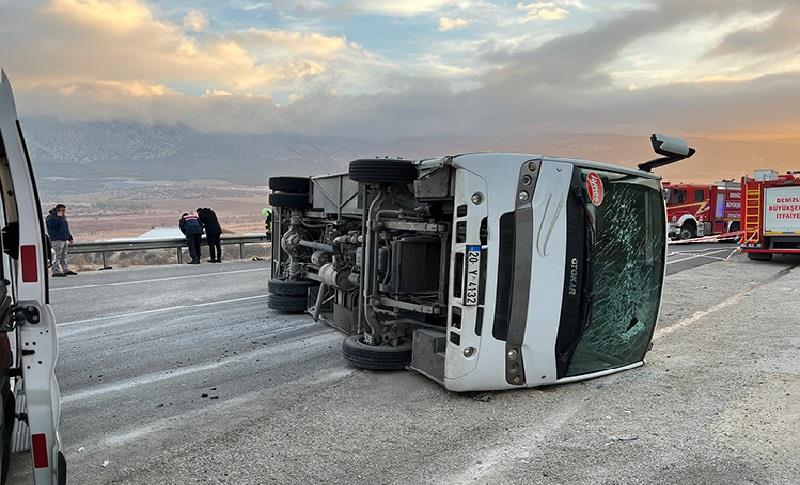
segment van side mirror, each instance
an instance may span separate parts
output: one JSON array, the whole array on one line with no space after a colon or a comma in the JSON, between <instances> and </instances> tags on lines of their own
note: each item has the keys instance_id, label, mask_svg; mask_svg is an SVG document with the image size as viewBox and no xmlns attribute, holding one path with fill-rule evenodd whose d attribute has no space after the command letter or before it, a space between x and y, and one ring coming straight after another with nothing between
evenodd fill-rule
<instances>
[{"instance_id":1,"label":"van side mirror","mask_svg":"<svg viewBox=\"0 0 800 485\"><path fill-rule=\"evenodd\" d=\"M645 162L638 165L639 169L647 172L651 172L655 168L676 162L690 157L694 155L695 149L689 147L686 141L680 138L657 134L653 134L650 138L654 151L662 157Z\"/></svg>"}]
</instances>

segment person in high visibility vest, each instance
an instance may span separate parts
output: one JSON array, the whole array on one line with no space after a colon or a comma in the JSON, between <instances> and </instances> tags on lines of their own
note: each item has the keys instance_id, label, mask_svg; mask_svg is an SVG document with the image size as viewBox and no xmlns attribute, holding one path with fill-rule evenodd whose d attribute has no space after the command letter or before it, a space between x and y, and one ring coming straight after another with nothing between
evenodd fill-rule
<instances>
[{"instance_id":1,"label":"person in high visibility vest","mask_svg":"<svg viewBox=\"0 0 800 485\"><path fill-rule=\"evenodd\" d=\"M272 212L270 208L265 208L261 210L265 221L265 230L267 241L271 241L271 228Z\"/></svg>"}]
</instances>

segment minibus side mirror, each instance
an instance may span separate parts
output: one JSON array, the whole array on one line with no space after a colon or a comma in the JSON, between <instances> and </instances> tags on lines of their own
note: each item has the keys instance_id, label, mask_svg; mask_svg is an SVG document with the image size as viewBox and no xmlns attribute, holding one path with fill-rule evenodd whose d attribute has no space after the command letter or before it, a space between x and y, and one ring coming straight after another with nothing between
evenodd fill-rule
<instances>
[{"instance_id":1,"label":"minibus side mirror","mask_svg":"<svg viewBox=\"0 0 800 485\"><path fill-rule=\"evenodd\" d=\"M695 154L695 149L691 148L684 139L659 134L653 134L650 138L654 151L663 157L644 162L638 165L639 169L643 171L650 172L655 168L676 162L690 157Z\"/></svg>"}]
</instances>

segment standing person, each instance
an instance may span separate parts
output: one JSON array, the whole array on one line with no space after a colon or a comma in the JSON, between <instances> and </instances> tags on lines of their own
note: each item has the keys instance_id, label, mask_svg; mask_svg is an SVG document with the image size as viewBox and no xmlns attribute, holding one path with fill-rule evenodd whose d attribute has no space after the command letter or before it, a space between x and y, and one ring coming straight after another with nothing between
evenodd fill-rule
<instances>
[{"instance_id":1,"label":"standing person","mask_svg":"<svg viewBox=\"0 0 800 485\"><path fill-rule=\"evenodd\" d=\"M210 259L208 261L212 263L221 263L221 243L220 239L222 230L215 212L209 208L198 208L197 211L198 216L205 230L206 237L209 250Z\"/></svg>"},{"instance_id":2,"label":"standing person","mask_svg":"<svg viewBox=\"0 0 800 485\"><path fill-rule=\"evenodd\" d=\"M188 264L200 264L201 250L201 240L203 232L203 228L199 219L196 215L188 213L184 213L179 221L179 228L186 237L191 260Z\"/></svg>"},{"instance_id":3,"label":"standing person","mask_svg":"<svg viewBox=\"0 0 800 485\"><path fill-rule=\"evenodd\" d=\"M73 243L73 237L70 232L68 222L66 218L66 206L63 204L59 204L50 210L46 220L46 226L49 238L53 249L54 255L52 267L52 277L63 277L69 275L76 275L77 273L68 269L66 259L68 251L68 246Z\"/></svg>"},{"instance_id":4,"label":"standing person","mask_svg":"<svg viewBox=\"0 0 800 485\"><path fill-rule=\"evenodd\" d=\"M261 210L265 221L265 230L267 241L270 242L271 240L271 230L272 212L270 208L265 208Z\"/></svg>"}]
</instances>

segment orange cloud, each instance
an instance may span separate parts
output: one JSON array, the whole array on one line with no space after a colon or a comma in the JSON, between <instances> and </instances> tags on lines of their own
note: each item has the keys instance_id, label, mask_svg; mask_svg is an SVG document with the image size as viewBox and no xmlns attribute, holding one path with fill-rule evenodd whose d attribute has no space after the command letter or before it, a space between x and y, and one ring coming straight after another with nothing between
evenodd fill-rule
<instances>
[{"instance_id":1,"label":"orange cloud","mask_svg":"<svg viewBox=\"0 0 800 485\"><path fill-rule=\"evenodd\" d=\"M102 29L117 32L127 32L141 27L153 20L152 12L146 5L137 0L52 0L45 8L46 11L62 16L72 21L89 25Z\"/></svg>"},{"instance_id":2,"label":"orange cloud","mask_svg":"<svg viewBox=\"0 0 800 485\"><path fill-rule=\"evenodd\" d=\"M299 90L300 84L330 73L333 64L345 61L353 72L375 59L358 46L348 42L344 36L329 36L314 32L293 32L275 29L225 33L207 32L208 18L198 10L189 11L180 24L157 18L152 8L143 0L51 0L44 8L36 9L16 5L10 14L19 17L8 21L27 27L4 58L7 68L20 72L15 78L19 87L60 86L68 93L74 83L99 88L100 83L118 83L122 86L135 86L140 82L150 86L189 85L201 92L205 90L228 91L241 94L269 94L276 89ZM157 92L139 89L142 95ZM327 82L339 82L329 77Z\"/></svg>"}]
</instances>

